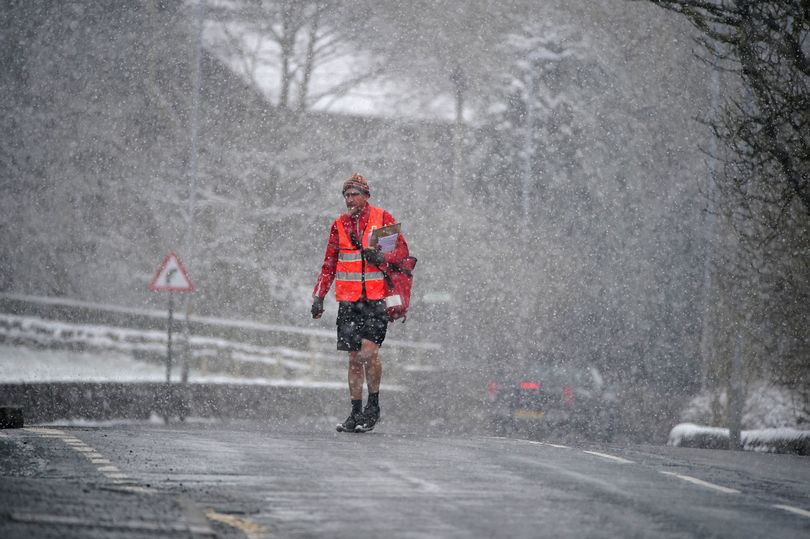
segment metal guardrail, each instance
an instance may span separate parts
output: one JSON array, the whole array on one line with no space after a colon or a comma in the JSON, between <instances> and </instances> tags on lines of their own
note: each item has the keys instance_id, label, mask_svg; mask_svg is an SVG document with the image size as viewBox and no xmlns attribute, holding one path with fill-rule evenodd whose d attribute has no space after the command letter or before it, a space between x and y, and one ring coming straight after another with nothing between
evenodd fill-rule
<instances>
[{"instance_id":1,"label":"metal guardrail","mask_svg":"<svg viewBox=\"0 0 810 539\"><path fill-rule=\"evenodd\" d=\"M134 308L88 302L66 298L58 298L46 296L35 296L0 292L0 312L19 314L32 314L32 310L40 314L70 314L69 320L76 322L85 321L89 322L98 321L108 322L121 319L141 322L137 325L146 329L165 329L166 312L162 310ZM294 335L298 336L334 339L333 331L287 325L262 323L250 320L228 319L190 315L189 320L191 324L203 326L236 329L245 332L255 331L261 333ZM385 344L389 347L438 352L442 346L438 343L423 341L406 341L386 338ZM45 316L49 318L66 318L55 316Z\"/></svg>"},{"instance_id":2,"label":"metal guardrail","mask_svg":"<svg viewBox=\"0 0 810 539\"><path fill-rule=\"evenodd\" d=\"M0 293L0 330L2 340L46 347L83 347L90 341L97 348L131 352L138 359L160 361L165 351L167 312L99 304L70 299ZM302 376L313 379L331 377L345 367L345 356L334 349L334 332L318 329L191 315L189 319L188 359L190 368L248 376L269 376L291 378ZM386 339L384 353L388 381L394 383L408 372L431 369L442 346L428 342L414 342ZM173 327L179 333L180 321L175 320ZM186 343L178 342L181 349Z\"/></svg>"}]
</instances>

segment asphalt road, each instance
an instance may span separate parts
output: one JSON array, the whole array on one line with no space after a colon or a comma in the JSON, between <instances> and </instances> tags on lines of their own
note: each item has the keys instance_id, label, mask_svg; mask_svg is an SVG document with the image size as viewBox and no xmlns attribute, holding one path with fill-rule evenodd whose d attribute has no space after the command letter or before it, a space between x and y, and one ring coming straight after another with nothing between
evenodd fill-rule
<instances>
[{"instance_id":1,"label":"asphalt road","mask_svg":"<svg viewBox=\"0 0 810 539\"><path fill-rule=\"evenodd\" d=\"M579 446L513 439L423 433L383 423L370 434L338 434L330 422L322 420L298 425L272 426L257 423L137 424L89 427L53 426L0 431L0 536L5 539L39 537L431 537L810 537L810 458L794 456L647 446Z\"/></svg>"}]
</instances>

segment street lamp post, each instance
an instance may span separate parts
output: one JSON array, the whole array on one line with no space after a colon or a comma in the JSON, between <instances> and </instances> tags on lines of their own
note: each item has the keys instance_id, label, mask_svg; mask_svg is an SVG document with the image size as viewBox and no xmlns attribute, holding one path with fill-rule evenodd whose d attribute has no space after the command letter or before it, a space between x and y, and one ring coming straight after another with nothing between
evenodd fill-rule
<instances>
[{"instance_id":1,"label":"street lamp post","mask_svg":"<svg viewBox=\"0 0 810 539\"><path fill-rule=\"evenodd\" d=\"M186 237L184 243L184 253L188 260L192 260L194 241L194 218L199 171L198 147L199 113L201 88L201 68L203 45L204 16L206 0L199 0L197 6L197 34L195 54L191 116L191 152L189 168L189 190ZM185 308L185 315L183 327L184 349L181 367L181 380L183 384L188 382L190 355L190 329L191 295L186 297Z\"/></svg>"}]
</instances>

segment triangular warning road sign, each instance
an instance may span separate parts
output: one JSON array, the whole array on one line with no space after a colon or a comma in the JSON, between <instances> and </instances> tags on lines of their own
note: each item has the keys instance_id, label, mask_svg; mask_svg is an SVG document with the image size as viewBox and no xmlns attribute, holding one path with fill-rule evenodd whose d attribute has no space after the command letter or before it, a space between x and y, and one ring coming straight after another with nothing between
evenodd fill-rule
<instances>
[{"instance_id":1,"label":"triangular warning road sign","mask_svg":"<svg viewBox=\"0 0 810 539\"><path fill-rule=\"evenodd\" d=\"M172 250L165 258L148 287L151 291L188 292L193 292L195 289L181 261L176 253Z\"/></svg>"}]
</instances>

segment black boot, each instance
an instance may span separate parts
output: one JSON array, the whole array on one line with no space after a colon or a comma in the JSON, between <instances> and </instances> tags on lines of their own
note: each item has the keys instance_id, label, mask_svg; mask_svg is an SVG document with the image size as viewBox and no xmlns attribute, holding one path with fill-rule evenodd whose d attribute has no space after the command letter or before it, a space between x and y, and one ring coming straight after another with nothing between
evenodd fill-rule
<instances>
[{"instance_id":1,"label":"black boot","mask_svg":"<svg viewBox=\"0 0 810 539\"><path fill-rule=\"evenodd\" d=\"M380 410L379 406L372 403L368 403L363 411L361 424L356 427L356 430L360 432L367 432L372 431L380 418Z\"/></svg>"},{"instance_id":2,"label":"black boot","mask_svg":"<svg viewBox=\"0 0 810 539\"><path fill-rule=\"evenodd\" d=\"M339 432L355 432L358 426L362 426L364 419L361 410L362 400L351 400L352 409L348 418L342 423L337 425L336 430Z\"/></svg>"},{"instance_id":3,"label":"black boot","mask_svg":"<svg viewBox=\"0 0 810 539\"><path fill-rule=\"evenodd\" d=\"M357 428L361 426L364 421L364 417L362 413L352 412L344 422L337 425L335 429L339 432L355 432Z\"/></svg>"}]
</instances>

